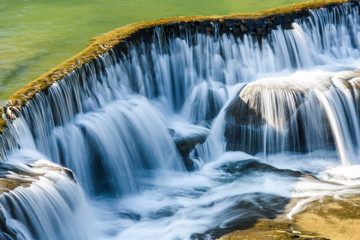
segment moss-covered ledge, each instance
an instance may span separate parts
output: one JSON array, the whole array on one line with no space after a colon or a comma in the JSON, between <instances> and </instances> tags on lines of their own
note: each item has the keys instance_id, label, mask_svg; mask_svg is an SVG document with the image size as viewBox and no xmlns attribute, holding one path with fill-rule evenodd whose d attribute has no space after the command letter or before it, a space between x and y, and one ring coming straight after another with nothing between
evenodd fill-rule
<instances>
[{"instance_id":1,"label":"moss-covered ledge","mask_svg":"<svg viewBox=\"0 0 360 240\"><path fill-rule=\"evenodd\" d=\"M91 61L98 56L107 52L116 46L125 52L127 48L127 44L145 33L152 33L153 29L157 27L165 27L170 34L174 31L174 27L180 24L184 24L197 32L201 27L205 31L211 31L211 27L215 22L221 25L220 33L233 32L236 34L242 34L249 33L260 37L280 25L284 28L288 28L290 24L294 19L307 16L310 9L314 9L326 7L331 7L342 4L346 2L355 2L352 0L315 0L309 2L293 4L252 14L232 14L225 16L216 16L173 17L150 21L135 23L116 29L94 39L92 43L85 49L65 62L55 67L17 91L9 98L5 106L0 109L2 116L0 119L0 133L6 128L8 120L16 117L13 114L17 112L30 100L39 92L44 92L54 83L62 79L68 74L77 68Z\"/></svg>"}]
</instances>

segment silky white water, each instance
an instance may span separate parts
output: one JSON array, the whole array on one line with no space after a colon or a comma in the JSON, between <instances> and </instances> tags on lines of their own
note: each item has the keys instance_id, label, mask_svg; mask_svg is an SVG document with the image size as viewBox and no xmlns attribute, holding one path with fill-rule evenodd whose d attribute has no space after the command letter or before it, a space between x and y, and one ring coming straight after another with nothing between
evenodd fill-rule
<instances>
[{"instance_id":1,"label":"silky white water","mask_svg":"<svg viewBox=\"0 0 360 240\"><path fill-rule=\"evenodd\" d=\"M284 30L279 26L261 39L261 43L249 35L239 36L219 34L218 25L214 24L214 36L200 33L191 34L187 31L179 37L166 38L162 28L155 29L150 43L140 40L129 45L129 52L124 54L115 49L74 71L50 87L47 93L40 93L25 106L3 135L1 152L4 157L4 172L1 177L11 179L11 169L27 169L17 173L17 179L27 179L33 171L41 175L0 196L0 229L5 239L110 239L134 240L145 239L215 239L233 230L250 228L259 218L273 218L283 213L291 197L305 198L286 215L290 218L305 207L307 202L326 196L340 197L358 193L359 172L347 170L358 168L360 140L359 123L359 110L360 24L358 3L347 3L340 6L310 11L309 16L294 20L291 29ZM304 173L318 177L318 179L306 177Z\"/></svg>"}]
</instances>

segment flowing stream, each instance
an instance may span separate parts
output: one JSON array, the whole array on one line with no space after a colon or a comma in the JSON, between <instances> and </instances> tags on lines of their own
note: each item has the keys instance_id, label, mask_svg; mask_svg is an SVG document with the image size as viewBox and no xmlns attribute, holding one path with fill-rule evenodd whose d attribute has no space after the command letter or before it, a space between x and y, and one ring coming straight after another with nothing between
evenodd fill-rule
<instances>
[{"instance_id":1,"label":"flowing stream","mask_svg":"<svg viewBox=\"0 0 360 240\"><path fill-rule=\"evenodd\" d=\"M288 30L278 27L259 41L248 35L220 34L217 24L213 24L214 35L185 31L179 36L166 38L163 28L155 28L150 42L138 41L129 46L127 55L115 49L80 67L49 88L48 92L38 94L28 103L2 136L1 152L5 159L0 165L1 178L18 180L21 186L3 193L0 198L0 239L117 239L128 240L215 239L231 231L250 227L260 218L273 218L282 213L292 197L303 198L287 215L290 219L311 201L326 196L340 197L347 194L358 194L360 189L355 188L360 178L359 164L360 136L359 108L360 64L360 22L358 1L326 9L311 10L309 16L296 19Z\"/></svg>"}]
</instances>

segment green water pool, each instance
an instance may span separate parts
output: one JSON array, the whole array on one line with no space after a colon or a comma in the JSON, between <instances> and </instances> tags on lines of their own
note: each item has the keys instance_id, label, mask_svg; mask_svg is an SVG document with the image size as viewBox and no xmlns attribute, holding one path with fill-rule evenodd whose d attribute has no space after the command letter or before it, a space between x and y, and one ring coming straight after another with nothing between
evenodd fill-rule
<instances>
[{"instance_id":1,"label":"green water pool","mask_svg":"<svg viewBox=\"0 0 360 240\"><path fill-rule=\"evenodd\" d=\"M87 46L91 38L130 23L172 16L216 15L223 15L231 13L238 13L253 12L298 2L303 0L171 0L62 0L55 1L50 0L0 0L0 100L1 104L14 92L22 86L79 52Z\"/></svg>"}]
</instances>

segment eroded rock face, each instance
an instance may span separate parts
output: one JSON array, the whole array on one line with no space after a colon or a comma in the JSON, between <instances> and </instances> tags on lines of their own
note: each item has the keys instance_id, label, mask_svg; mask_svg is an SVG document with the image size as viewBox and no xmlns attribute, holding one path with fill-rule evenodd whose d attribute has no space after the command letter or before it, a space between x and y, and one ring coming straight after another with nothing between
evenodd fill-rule
<instances>
[{"instance_id":1,"label":"eroded rock face","mask_svg":"<svg viewBox=\"0 0 360 240\"><path fill-rule=\"evenodd\" d=\"M357 108L357 85L359 73L355 71L332 73L318 72L301 72L285 77L260 79L244 87L229 106L226 113L226 120L225 137L227 141L227 150L233 151L238 150L253 154L260 152L266 152L270 153L284 151L307 152L318 149L333 147L336 142L334 135L338 124L340 124L340 119L334 119L336 114L335 103L347 103L350 107L344 111L345 116L350 116Z\"/></svg>"}]
</instances>

